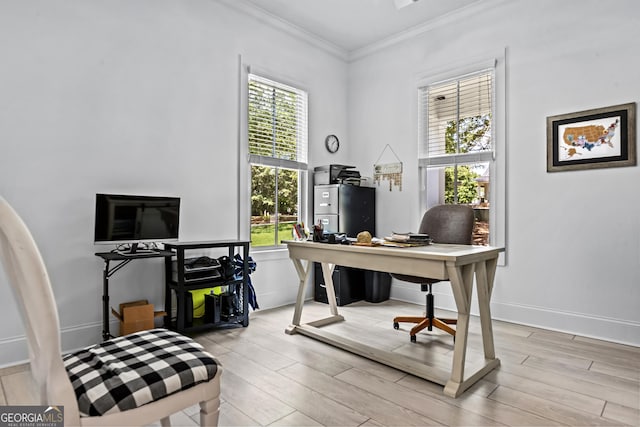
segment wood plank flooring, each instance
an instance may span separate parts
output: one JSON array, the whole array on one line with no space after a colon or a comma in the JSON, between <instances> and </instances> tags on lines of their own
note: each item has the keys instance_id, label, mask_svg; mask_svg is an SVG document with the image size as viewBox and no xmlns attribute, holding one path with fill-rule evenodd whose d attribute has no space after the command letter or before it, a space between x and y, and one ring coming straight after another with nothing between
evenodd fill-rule
<instances>
[{"instance_id":1,"label":"wood plank flooring","mask_svg":"<svg viewBox=\"0 0 640 427\"><path fill-rule=\"evenodd\" d=\"M223 329L199 334L194 337L219 359L223 366L220 425L225 426L491 426L619 425L640 426L640 348L627 346L497 321L493 325L497 355L501 360L501 366L486 376L456 400L443 395L440 386L300 335L287 335L283 332L293 316L293 306L251 312L250 327ZM410 324L401 324L400 330L393 330L392 319L395 315L418 315L424 310L421 306L391 300L376 304L361 302L338 308L347 321L325 327L333 332L421 360L440 368L449 369L453 350L453 339L440 331L419 333L416 344L409 341ZM27 404L35 402L28 366L0 369L0 404ZM473 318L470 325L467 365L482 361L482 348L479 319ZM328 305L308 301L303 312L303 322L328 316ZM173 426L196 426L198 407L194 406L172 417Z\"/></svg>"}]
</instances>

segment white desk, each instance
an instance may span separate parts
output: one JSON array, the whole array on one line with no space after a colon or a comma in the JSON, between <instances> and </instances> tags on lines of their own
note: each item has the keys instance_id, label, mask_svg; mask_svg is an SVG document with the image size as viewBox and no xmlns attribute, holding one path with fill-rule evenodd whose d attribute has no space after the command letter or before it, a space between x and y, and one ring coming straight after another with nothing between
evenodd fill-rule
<instances>
[{"instance_id":1,"label":"white desk","mask_svg":"<svg viewBox=\"0 0 640 427\"><path fill-rule=\"evenodd\" d=\"M456 398L469 387L501 363L495 356L490 308L490 301L498 256L504 249L484 246L450 245L435 244L423 247L401 248L336 245L306 241L285 241L300 280L292 324L284 331L289 334L299 333L338 347L445 386L444 394ZM332 278L332 273L335 265L441 279L450 281L456 303L458 315L452 368L450 373L417 363L412 359L350 340L321 329L325 325L345 320L338 312ZM300 325L305 293L305 287L313 267L313 262L321 262L329 303L330 317ZM464 375L468 331L474 272L476 280L484 353L484 365L468 376Z\"/></svg>"}]
</instances>

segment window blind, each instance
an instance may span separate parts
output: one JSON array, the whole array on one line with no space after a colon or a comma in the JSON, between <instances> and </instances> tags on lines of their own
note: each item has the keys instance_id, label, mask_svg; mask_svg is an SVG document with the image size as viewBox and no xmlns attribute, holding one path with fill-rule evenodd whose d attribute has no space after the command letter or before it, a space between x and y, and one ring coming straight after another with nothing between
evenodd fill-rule
<instances>
[{"instance_id":1,"label":"window blind","mask_svg":"<svg viewBox=\"0 0 640 427\"><path fill-rule=\"evenodd\" d=\"M480 162L493 159L493 143L491 135L491 125L493 116L494 76L494 69L486 69L474 73L419 88L420 133L420 145L419 150L420 166L430 166ZM474 130L478 130L479 137L474 137Z\"/></svg>"},{"instance_id":2,"label":"window blind","mask_svg":"<svg viewBox=\"0 0 640 427\"><path fill-rule=\"evenodd\" d=\"M250 163L301 170L307 170L307 147L308 143L307 126L307 92L268 79L254 74L248 74L248 125L249 159Z\"/></svg>"}]
</instances>

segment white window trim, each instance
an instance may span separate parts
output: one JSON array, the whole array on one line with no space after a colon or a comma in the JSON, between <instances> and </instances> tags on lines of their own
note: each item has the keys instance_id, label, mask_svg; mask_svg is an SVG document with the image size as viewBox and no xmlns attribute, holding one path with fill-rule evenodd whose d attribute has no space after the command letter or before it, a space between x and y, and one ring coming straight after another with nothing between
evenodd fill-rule
<instances>
[{"instance_id":1,"label":"white window trim","mask_svg":"<svg viewBox=\"0 0 640 427\"><path fill-rule=\"evenodd\" d=\"M490 163L490 170L491 178L494 183L490 192L489 203L494 209L490 209L490 223L492 227L490 234L490 245L506 248L507 235L507 191L506 160L507 162L506 123L507 100L506 91L506 62L507 54L505 50L477 59L457 64L453 67L423 73L417 77L416 91L417 103L419 103L419 96L420 88L443 81L450 80L485 69L494 68L494 90L492 128L493 149L494 161ZM427 160L419 158L420 176L420 198L419 202L420 212L420 217L427 207L425 180ZM506 251L499 256L499 265L506 265ZM418 151L422 142L418 138ZM432 159L435 164L438 159ZM472 160L473 153L468 160ZM417 137L421 137L420 131Z\"/></svg>"},{"instance_id":2,"label":"white window trim","mask_svg":"<svg viewBox=\"0 0 640 427\"><path fill-rule=\"evenodd\" d=\"M248 74L256 74L268 79L303 90L307 92L306 86L289 78L281 76L274 72L244 63L240 55L238 62L239 69L238 112L238 193L237 197L238 239L245 240L251 240L251 186L250 173L251 165L248 140ZM298 215L301 220L305 220L307 216L308 196L308 171L300 171L299 182L300 189ZM252 252L286 250L286 245L251 247ZM271 166L287 168L288 160L272 159L278 163ZM286 236L280 236L281 240Z\"/></svg>"}]
</instances>

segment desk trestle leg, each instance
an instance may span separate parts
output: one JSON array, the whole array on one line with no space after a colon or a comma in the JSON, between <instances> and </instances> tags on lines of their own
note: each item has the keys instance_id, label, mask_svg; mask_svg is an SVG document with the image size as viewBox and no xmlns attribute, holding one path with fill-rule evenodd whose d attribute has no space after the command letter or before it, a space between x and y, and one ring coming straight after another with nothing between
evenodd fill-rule
<instances>
[{"instance_id":1,"label":"desk trestle leg","mask_svg":"<svg viewBox=\"0 0 640 427\"><path fill-rule=\"evenodd\" d=\"M292 324L285 329L285 333L290 334L296 333L300 326L302 311L304 303L305 287L314 263L308 261L305 267L299 259L292 259L300 280ZM339 315L336 301L335 292L332 279L332 275L335 265L322 263L322 268L327 289L327 295L331 312L331 316L310 322L309 325L318 327L345 320L343 316Z\"/></svg>"}]
</instances>

